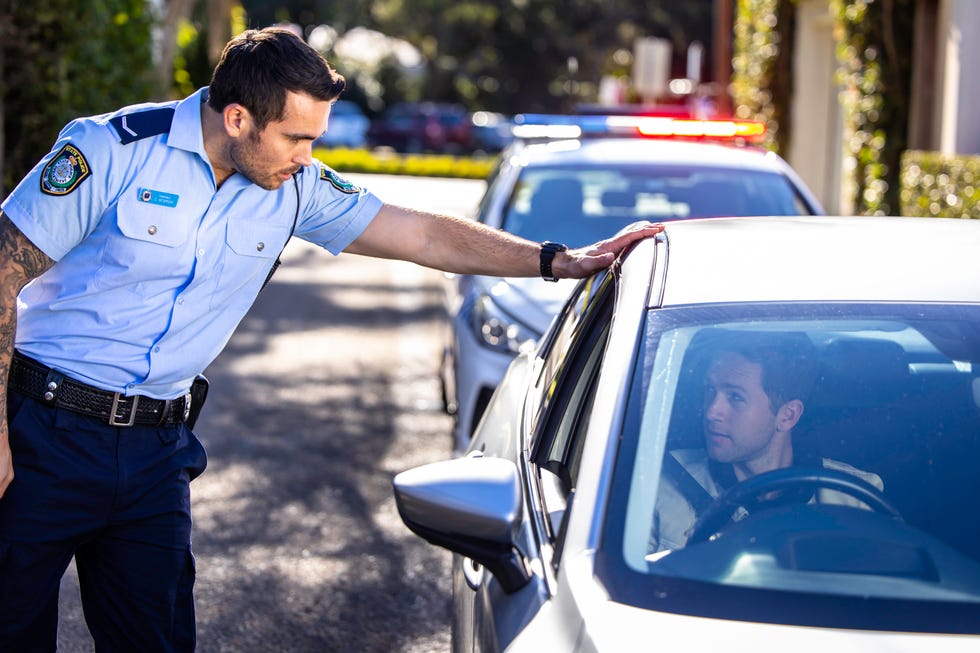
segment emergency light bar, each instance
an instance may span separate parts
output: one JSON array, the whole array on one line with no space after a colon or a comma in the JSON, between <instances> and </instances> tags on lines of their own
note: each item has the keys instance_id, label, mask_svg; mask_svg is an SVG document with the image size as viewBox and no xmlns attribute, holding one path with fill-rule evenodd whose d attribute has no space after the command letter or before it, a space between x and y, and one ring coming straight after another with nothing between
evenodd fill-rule
<instances>
[{"instance_id":1,"label":"emergency light bar","mask_svg":"<svg viewBox=\"0 0 980 653\"><path fill-rule=\"evenodd\" d=\"M738 140L755 141L764 136L767 127L762 122L725 119L698 119L632 115L628 116L521 114L514 118L513 135L518 138L529 139L554 139L565 138L572 139L589 136L611 136L620 135L671 138L694 138L718 140Z\"/></svg>"}]
</instances>

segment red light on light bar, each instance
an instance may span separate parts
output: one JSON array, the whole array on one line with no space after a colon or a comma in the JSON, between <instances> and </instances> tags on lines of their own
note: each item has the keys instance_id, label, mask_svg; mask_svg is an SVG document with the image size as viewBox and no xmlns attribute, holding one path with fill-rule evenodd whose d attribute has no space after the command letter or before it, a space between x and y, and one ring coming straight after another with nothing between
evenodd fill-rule
<instances>
[{"instance_id":1,"label":"red light on light bar","mask_svg":"<svg viewBox=\"0 0 980 653\"><path fill-rule=\"evenodd\" d=\"M750 121L712 120L701 120L662 118L641 118L636 121L636 126L640 134L646 136L679 137L731 138L757 139L766 133L765 123Z\"/></svg>"}]
</instances>

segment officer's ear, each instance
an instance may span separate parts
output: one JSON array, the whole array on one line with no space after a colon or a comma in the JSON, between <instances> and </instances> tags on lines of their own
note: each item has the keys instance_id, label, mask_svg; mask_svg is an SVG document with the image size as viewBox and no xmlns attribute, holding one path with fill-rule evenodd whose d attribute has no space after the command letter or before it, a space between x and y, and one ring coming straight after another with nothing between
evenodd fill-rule
<instances>
[{"instance_id":1,"label":"officer's ear","mask_svg":"<svg viewBox=\"0 0 980 653\"><path fill-rule=\"evenodd\" d=\"M223 110L222 114L224 127L228 135L235 138L239 137L248 131L252 123L250 114L244 106L236 103L229 103Z\"/></svg>"}]
</instances>

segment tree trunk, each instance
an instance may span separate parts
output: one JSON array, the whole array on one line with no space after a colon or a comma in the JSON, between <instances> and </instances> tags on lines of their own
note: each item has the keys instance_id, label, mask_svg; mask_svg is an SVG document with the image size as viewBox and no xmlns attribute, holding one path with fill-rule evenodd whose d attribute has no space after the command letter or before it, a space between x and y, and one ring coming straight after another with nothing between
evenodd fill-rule
<instances>
[{"instance_id":1,"label":"tree trunk","mask_svg":"<svg viewBox=\"0 0 980 653\"><path fill-rule=\"evenodd\" d=\"M177 32L181 21L189 20L192 11L196 0L168 0L166 4L166 15L163 22L161 42L160 59L158 70L158 81L159 93L162 98L166 98L170 96L173 85L173 78L174 68L173 63L177 50Z\"/></svg>"}]
</instances>

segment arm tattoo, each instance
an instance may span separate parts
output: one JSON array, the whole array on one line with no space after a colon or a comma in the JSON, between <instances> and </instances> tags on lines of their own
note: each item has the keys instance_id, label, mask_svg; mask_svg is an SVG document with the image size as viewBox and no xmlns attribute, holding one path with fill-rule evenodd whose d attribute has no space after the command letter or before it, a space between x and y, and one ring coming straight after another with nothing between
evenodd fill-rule
<instances>
[{"instance_id":1,"label":"arm tattoo","mask_svg":"<svg viewBox=\"0 0 980 653\"><path fill-rule=\"evenodd\" d=\"M0 417L5 414L6 400L6 385L13 348L17 322L16 307L16 299L23 286L50 268L55 263L41 251L0 211L0 406L3 410Z\"/></svg>"},{"instance_id":2,"label":"arm tattoo","mask_svg":"<svg viewBox=\"0 0 980 653\"><path fill-rule=\"evenodd\" d=\"M0 210L0 255L11 260L18 267L23 277L21 287L34 278L40 275L52 266L54 262L31 242L23 234L9 219L4 213Z\"/></svg>"}]
</instances>

